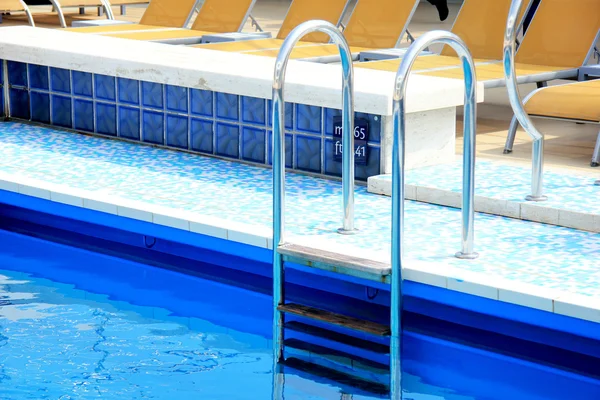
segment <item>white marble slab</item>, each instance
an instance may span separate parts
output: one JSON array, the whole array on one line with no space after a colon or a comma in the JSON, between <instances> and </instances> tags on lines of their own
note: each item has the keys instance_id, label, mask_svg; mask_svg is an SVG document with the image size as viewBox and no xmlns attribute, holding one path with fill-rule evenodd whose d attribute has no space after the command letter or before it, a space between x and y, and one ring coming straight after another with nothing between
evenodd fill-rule
<instances>
[{"instance_id":1,"label":"white marble slab","mask_svg":"<svg viewBox=\"0 0 600 400\"><path fill-rule=\"evenodd\" d=\"M0 28L0 59L30 63L167 84L268 99L272 97L272 83L275 60L274 58L123 39L56 30L20 26ZM328 65L291 60L288 66L286 85L286 101L297 103L341 109L341 74L339 65ZM411 113L455 107L463 104L463 94L464 86L461 80L438 78L413 75L408 85L407 102L407 113ZM395 77L395 73L365 69L355 69L355 111L387 116L392 114L392 95ZM478 100L483 102L483 85L478 85Z\"/></svg>"}]
</instances>

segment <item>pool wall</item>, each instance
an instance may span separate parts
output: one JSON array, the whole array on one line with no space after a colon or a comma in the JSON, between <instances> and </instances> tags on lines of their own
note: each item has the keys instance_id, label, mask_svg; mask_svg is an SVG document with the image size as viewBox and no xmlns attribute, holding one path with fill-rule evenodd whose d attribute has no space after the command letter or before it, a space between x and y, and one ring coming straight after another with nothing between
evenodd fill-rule
<instances>
[{"instance_id":1,"label":"pool wall","mask_svg":"<svg viewBox=\"0 0 600 400\"><path fill-rule=\"evenodd\" d=\"M215 51L26 27L11 27L0 40L0 57L6 70L1 83L8 89L1 100L10 103L10 117L101 136L116 138L265 165L270 165L272 126L271 105L274 58ZM341 72L339 66L293 61L288 66L285 85L286 111L286 166L294 170L327 176L341 176L341 141L334 137L334 120L341 115ZM462 81L414 75L407 92L407 168L443 163L454 160L455 146L456 107L463 104L464 97ZM357 68L354 73L356 124L366 128L368 136L364 142L357 142L356 178L362 180L391 171L392 101L395 73ZM478 100L483 102L483 90L479 90Z\"/></svg>"},{"instance_id":2,"label":"pool wall","mask_svg":"<svg viewBox=\"0 0 600 400\"><path fill-rule=\"evenodd\" d=\"M0 190L0 228L47 238L170 269L175 269L232 284L265 294L271 292L272 250L197 234L154 224L57 203L50 201ZM600 334L595 323L578 319L405 280L405 309L411 313L479 330L487 334L496 334L583 355L600 358ZM385 323L389 317L389 286L371 281L294 266L287 274L290 296L307 304L322 307L325 303L337 311L360 317L367 317Z\"/></svg>"}]
</instances>

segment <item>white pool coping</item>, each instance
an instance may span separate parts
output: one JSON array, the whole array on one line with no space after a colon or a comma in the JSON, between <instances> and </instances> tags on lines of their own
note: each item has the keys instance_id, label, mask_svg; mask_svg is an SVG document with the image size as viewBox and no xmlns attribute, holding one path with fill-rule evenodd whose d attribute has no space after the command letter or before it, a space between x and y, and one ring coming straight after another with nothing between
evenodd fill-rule
<instances>
[{"instance_id":1,"label":"white pool coping","mask_svg":"<svg viewBox=\"0 0 600 400\"><path fill-rule=\"evenodd\" d=\"M272 230L265 227L239 223L191 212L124 199L117 196L72 188L22 176L0 172L0 189L63 204L120 216L172 228L266 249L273 249ZM412 260L407 260L403 269L404 279L459 292L598 323L600 323L600 298L579 295L489 276L483 273L461 270L451 267L443 261L434 263ZM303 245L307 245L324 250L358 256L388 263L390 255L379 252L365 253L364 248L359 254L350 246L344 246L321 238L312 238L308 237L294 237L289 241Z\"/></svg>"},{"instance_id":2,"label":"white pool coping","mask_svg":"<svg viewBox=\"0 0 600 400\"><path fill-rule=\"evenodd\" d=\"M116 38L58 30L19 26L0 28L0 59L15 61L166 84L267 99L272 99L272 87L275 58ZM341 109L341 92L342 82L340 66L291 60L288 65L285 89L286 101L302 104ZM430 77L413 74L410 79L407 91L407 113L413 113L459 106L464 105L464 85L462 80ZM395 73L359 68L354 69L355 111L385 116L391 116ZM483 102L483 84L478 83L478 101Z\"/></svg>"}]
</instances>

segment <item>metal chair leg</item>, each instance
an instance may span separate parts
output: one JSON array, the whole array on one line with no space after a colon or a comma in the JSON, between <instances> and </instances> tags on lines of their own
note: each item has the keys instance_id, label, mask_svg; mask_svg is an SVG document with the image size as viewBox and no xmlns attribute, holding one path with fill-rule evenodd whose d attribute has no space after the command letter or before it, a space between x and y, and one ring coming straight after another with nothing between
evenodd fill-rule
<instances>
[{"instance_id":1,"label":"metal chair leg","mask_svg":"<svg viewBox=\"0 0 600 400\"><path fill-rule=\"evenodd\" d=\"M593 167L597 167L600 166L600 132L599 132L597 137L597 141L596 142L595 147L590 165Z\"/></svg>"},{"instance_id":2,"label":"metal chair leg","mask_svg":"<svg viewBox=\"0 0 600 400\"><path fill-rule=\"evenodd\" d=\"M517 130L519 124L517 119L516 116L513 116L509 128L504 150L503 153L505 154L509 154L512 152L516 135Z\"/></svg>"}]
</instances>

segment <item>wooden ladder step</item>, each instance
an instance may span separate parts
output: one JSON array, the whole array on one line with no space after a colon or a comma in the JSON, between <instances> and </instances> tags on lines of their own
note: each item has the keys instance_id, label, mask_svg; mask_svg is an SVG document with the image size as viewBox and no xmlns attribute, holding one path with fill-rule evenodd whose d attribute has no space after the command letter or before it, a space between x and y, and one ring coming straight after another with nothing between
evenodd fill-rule
<instances>
[{"instance_id":1,"label":"wooden ladder step","mask_svg":"<svg viewBox=\"0 0 600 400\"><path fill-rule=\"evenodd\" d=\"M354 330L368 333L379 336L390 336L390 330L389 326L344 315L299 304L289 303L277 307L279 311L335 325Z\"/></svg>"},{"instance_id":2,"label":"wooden ladder step","mask_svg":"<svg viewBox=\"0 0 600 400\"><path fill-rule=\"evenodd\" d=\"M344 254L336 253L304 246L289 243L285 243L277 248L278 252L283 255L284 261L291 262L315 268L351 275L363 274L373 280L384 281L386 276L390 275L391 269L390 265L388 264L364 258L356 257Z\"/></svg>"}]
</instances>

